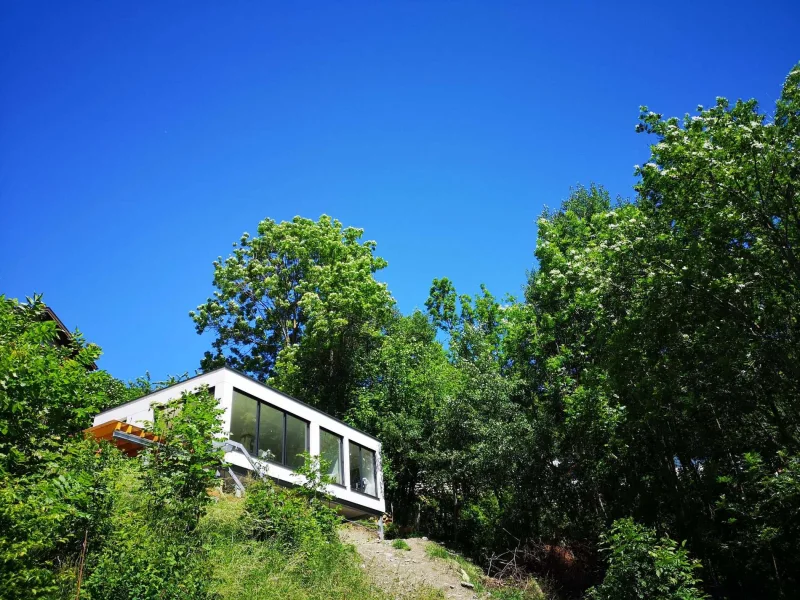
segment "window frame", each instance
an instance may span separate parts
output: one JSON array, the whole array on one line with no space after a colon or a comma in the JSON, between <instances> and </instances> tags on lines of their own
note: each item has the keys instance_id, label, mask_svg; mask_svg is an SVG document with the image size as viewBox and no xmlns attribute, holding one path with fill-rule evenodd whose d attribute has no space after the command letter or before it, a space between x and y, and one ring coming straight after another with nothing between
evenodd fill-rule
<instances>
[{"instance_id":1,"label":"window frame","mask_svg":"<svg viewBox=\"0 0 800 600\"><path fill-rule=\"evenodd\" d=\"M336 482L332 482L329 484L346 489L345 480L344 457L344 436L321 426L319 428L320 433L319 436L319 457L322 458L322 436L323 432L338 438L339 444L339 476L341 483Z\"/></svg>"},{"instance_id":2,"label":"window frame","mask_svg":"<svg viewBox=\"0 0 800 600\"><path fill-rule=\"evenodd\" d=\"M348 489L353 492L372 498L379 499L378 490L378 478L377 461L378 451L358 443L348 438L348 444L358 447L359 463L359 473L362 474L364 461L363 458L363 450L366 450L372 453L375 494L370 494L354 488L352 480ZM350 450L348 447L348 462L350 457ZM349 468L349 471L352 471L352 465L348 464Z\"/></svg>"},{"instance_id":3,"label":"window frame","mask_svg":"<svg viewBox=\"0 0 800 600\"><path fill-rule=\"evenodd\" d=\"M255 439L254 446L255 454L254 458L258 460L286 468L296 472L296 469L290 466L285 462L286 456L287 430L287 415L299 420L305 424L305 452L309 452L310 446L310 421L273 404L234 387L233 394L238 393L247 398L254 400L257 404L255 424ZM277 457L273 460L259 457L258 455L260 439L261 409L262 404L282 413L281 450L283 456ZM231 403L231 419L233 415L233 397Z\"/></svg>"}]
</instances>

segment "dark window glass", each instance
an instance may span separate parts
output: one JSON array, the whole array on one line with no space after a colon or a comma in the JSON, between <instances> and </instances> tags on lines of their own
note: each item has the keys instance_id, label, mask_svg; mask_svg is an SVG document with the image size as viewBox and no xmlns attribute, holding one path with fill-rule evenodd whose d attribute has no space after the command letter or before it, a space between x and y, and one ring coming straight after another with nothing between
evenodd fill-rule
<instances>
[{"instance_id":1,"label":"dark window glass","mask_svg":"<svg viewBox=\"0 0 800 600\"><path fill-rule=\"evenodd\" d=\"M360 455L360 447L350 441L349 448L350 485L354 491L362 491L361 482Z\"/></svg>"},{"instance_id":2,"label":"dark window glass","mask_svg":"<svg viewBox=\"0 0 800 600\"><path fill-rule=\"evenodd\" d=\"M283 428L284 412L265 404L260 404L258 446L258 457L263 459L281 463L283 460Z\"/></svg>"},{"instance_id":3,"label":"dark window glass","mask_svg":"<svg viewBox=\"0 0 800 600\"><path fill-rule=\"evenodd\" d=\"M308 422L242 393L234 389L231 419L231 429L230 440L240 442L249 453L260 458L282 464L294 470L303 465L302 454L308 450Z\"/></svg>"},{"instance_id":4,"label":"dark window glass","mask_svg":"<svg viewBox=\"0 0 800 600\"><path fill-rule=\"evenodd\" d=\"M308 427L306 422L292 415L286 414L286 445L285 449L286 453L284 463L292 469L296 469L303 465L304 460L302 455L307 449L307 433Z\"/></svg>"},{"instance_id":5,"label":"dark window glass","mask_svg":"<svg viewBox=\"0 0 800 600\"><path fill-rule=\"evenodd\" d=\"M320 428L320 454L322 459L329 464L327 474L332 477L334 483L343 485L342 472L342 437Z\"/></svg>"},{"instance_id":6,"label":"dark window glass","mask_svg":"<svg viewBox=\"0 0 800 600\"><path fill-rule=\"evenodd\" d=\"M257 401L251 398L234 391L231 419L230 440L241 443L249 453L255 455L256 443L256 425L258 405Z\"/></svg>"},{"instance_id":7,"label":"dark window glass","mask_svg":"<svg viewBox=\"0 0 800 600\"><path fill-rule=\"evenodd\" d=\"M350 488L356 491L377 497L375 452L350 441L349 448L350 474Z\"/></svg>"}]
</instances>

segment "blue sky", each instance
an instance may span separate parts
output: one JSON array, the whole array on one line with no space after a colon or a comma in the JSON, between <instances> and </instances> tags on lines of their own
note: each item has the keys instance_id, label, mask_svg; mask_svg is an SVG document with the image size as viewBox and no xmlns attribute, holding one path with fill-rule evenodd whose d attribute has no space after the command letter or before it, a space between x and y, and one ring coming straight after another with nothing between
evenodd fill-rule
<instances>
[{"instance_id":1,"label":"blue sky","mask_svg":"<svg viewBox=\"0 0 800 600\"><path fill-rule=\"evenodd\" d=\"M460 292L475 293L483 281L496 295L518 294L533 261L537 217L545 205L557 206L576 184L602 183L615 195L630 196L634 164L646 161L648 138L633 133L640 103L662 113L680 115L719 96L758 98L770 111L785 76L800 57L800 2L630 3L582 2L316 2L294 3L236 2L5 2L0 10L0 223L0 293L19 298L39 291L70 328L77 327L105 350L100 365L125 380L149 371L155 379L194 370L210 340L197 336L187 313L211 293L212 260L227 253L243 231L254 232L259 219L328 214L366 231L390 266L381 273L404 313L424 304L432 277L450 276Z\"/></svg>"}]
</instances>

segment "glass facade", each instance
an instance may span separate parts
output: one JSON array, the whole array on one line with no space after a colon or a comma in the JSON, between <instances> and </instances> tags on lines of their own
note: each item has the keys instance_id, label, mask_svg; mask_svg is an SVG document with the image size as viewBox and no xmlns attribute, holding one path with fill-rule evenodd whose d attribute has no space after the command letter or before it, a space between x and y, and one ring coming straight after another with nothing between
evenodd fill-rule
<instances>
[{"instance_id":1,"label":"glass facade","mask_svg":"<svg viewBox=\"0 0 800 600\"><path fill-rule=\"evenodd\" d=\"M376 475L375 452L350 441L349 446L350 478L350 486L352 490L373 496L377 496Z\"/></svg>"},{"instance_id":2,"label":"glass facade","mask_svg":"<svg viewBox=\"0 0 800 600\"><path fill-rule=\"evenodd\" d=\"M282 462L283 436L283 429L284 413L277 409L268 405L262 404L260 406L259 426L258 449L258 457L266 460L270 460L276 462Z\"/></svg>"},{"instance_id":3,"label":"glass facade","mask_svg":"<svg viewBox=\"0 0 800 600\"><path fill-rule=\"evenodd\" d=\"M344 484L343 477L342 445L343 438L324 429L320 429L320 456L329 466L328 470L326 474L332 477L333 482L342 485Z\"/></svg>"},{"instance_id":4,"label":"glass facade","mask_svg":"<svg viewBox=\"0 0 800 600\"><path fill-rule=\"evenodd\" d=\"M234 391L231 419L230 439L243 445L251 455L256 455L256 442L257 420L258 403L253 399Z\"/></svg>"},{"instance_id":5,"label":"glass facade","mask_svg":"<svg viewBox=\"0 0 800 600\"><path fill-rule=\"evenodd\" d=\"M308 423L301 419L240 392L234 389L232 409L230 439L242 444L251 455L296 469L303 464L302 454L308 450Z\"/></svg>"},{"instance_id":6,"label":"glass facade","mask_svg":"<svg viewBox=\"0 0 800 600\"><path fill-rule=\"evenodd\" d=\"M308 436L308 426L306 422L292 415L286 414L285 431L285 452L284 463L292 469L296 469L303 465L304 459L302 454L308 450L307 438Z\"/></svg>"}]
</instances>

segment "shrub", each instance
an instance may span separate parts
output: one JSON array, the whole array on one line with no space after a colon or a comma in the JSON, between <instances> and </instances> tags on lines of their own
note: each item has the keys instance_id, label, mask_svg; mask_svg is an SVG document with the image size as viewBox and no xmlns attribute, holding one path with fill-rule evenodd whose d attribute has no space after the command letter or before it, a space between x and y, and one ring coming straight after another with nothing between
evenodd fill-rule
<instances>
[{"instance_id":1,"label":"shrub","mask_svg":"<svg viewBox=\"0 0 800 600\"><path fill-rule=\"evenodd\" d=\"M252 482L247 489L245 500L245 516L250 534L255 539L260 541L273 540L293 549L333 541L336 537L336 525L339 520L334 510L319 502L311 501L301 490L281 488L268 479Z\"/></svg>"},{"instance_id":2,"label":"shrub","mask_svg":"<svg viewBox=\"0 0 800 600\"><path fill-rule=\"evenodd\" d=\"M209 592L210 566L204 559L205 552L196 539L182 531L175 531L154 529L140 520L130 522L129 526L115 532L114 542L105 547L84 587L92 600L116 600L125 599L148 600L201 600L212 597Z\"/></svg>"},{"instance_id":3,"label":"shrub","mask_svg":"<svg viewBox=\"0 0 800 600\"><path fill-rule=\"evenodd\" d=\"M602 536L602 551L609 553L608 568L602 583L589 591L588 597L598 600L632 600L646 598L650 600L697 600L707 597L696 588L702 582L694 574L700 567L699 561L690 558L687 550L668 537L657 538L654 530L635 523L631 518L614 521L609 532Z\"/></svg>"},{"instance_id":4,"label":"shrub","mask_svg":"<svg viewBox=\"0 0 800 600\"><path fill-rule=\"evenodd\" d=\"M147 467L144 472L151 510L157 513L157 518L169 520L174 523L191 530L195 527L209 498L207 490L215 484L217 469L222 462L223 452L213 447L214 438L222 431L220 417L224 411L220 409L216 400L205 387L194 392L183 392L181 396L158 408L156 422L151 427L158 436L161 443L148 449L139 456Z\"/></svg>"},{"instance_id":5,"label":"shrub","mask_svg":"<svg viewBox=\"0 0 800 600\"><path fill-rule=\"evenodd\" d=\"M410 551L411 549L406 541L398 538L392 541L392 547L399 550L403 550Z\"/></svg>"},{"instance_id":6,"label":"shrub","mask_svg":"<svg viewBox=\"0 0 800 600\"><path fill-rule=\"evenodd\" d=\"M166 600L202 599L209 597L210 568L200 536L194 531L210 500L207 490L214 482L216 469L221 460L220 453L213 448L213 436L219 429L217 401L203 388L197 392L186 393L163 408L155 428L161 443L140 454L137 460L125 460L113 471L113 502L106 545L92 548L87 560L87 576L85 588L93 600L153 599Z\"/></svg>"}]
</instances>

